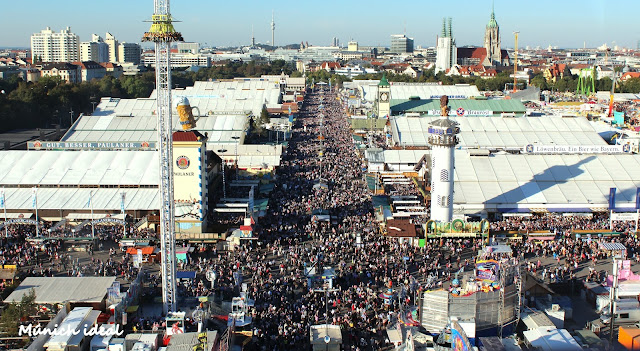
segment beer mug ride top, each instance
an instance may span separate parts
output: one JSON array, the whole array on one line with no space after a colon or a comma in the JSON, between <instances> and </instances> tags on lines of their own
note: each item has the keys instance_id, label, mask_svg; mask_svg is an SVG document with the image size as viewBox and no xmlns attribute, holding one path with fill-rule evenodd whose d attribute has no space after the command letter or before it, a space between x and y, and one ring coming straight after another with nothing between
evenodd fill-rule
<instances>
[{"instance_id":1,"label":"beer mug ride top","mask_svg":"<svg viewBox=\"0 0 640 351\"><path fill-rule=\"evenodd\" d=\"M192 107L186 97L179 97L176 108L179 116L180 124L183 130L190 130L196 127L196 123L200 116L200 111L198 107ZM194 118L193 109L197 109L197 117Z\"/></svg>"}]
</instances>

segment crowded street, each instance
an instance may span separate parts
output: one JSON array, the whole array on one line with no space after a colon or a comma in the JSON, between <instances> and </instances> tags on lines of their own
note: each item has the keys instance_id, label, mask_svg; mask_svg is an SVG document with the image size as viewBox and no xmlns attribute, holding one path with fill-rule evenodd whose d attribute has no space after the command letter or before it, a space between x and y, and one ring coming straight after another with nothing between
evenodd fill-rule
<instances>
[{"instance_id":1,"label":"crowded street","mask_svg":"<svg viewBox=\"0 0 640 351\"><path fill-rule=\"evenodd\" d=\"M384 236L375 218L371 192L367 188L364 178L362 157L352 141L352 134L340 100L328 88L320 86L307 95L292 129L287 150L274 176L275 188L270 194L267 214L259 219L255 234L258 240L246 241L234 250L221 250L214 245L199 244L186 260L178 264L178 271L196 271L195 279L180 284L181 309L190 310L197 296L218 295L227 300L239 295L242 283L246 284L248 298L255 300L255 306L250 312L253 318L250 350L300 350L309 348L309 326L326 323L341 326L344 350L378 350L388 343L386 329L397 323L399 311L418 304L417 297L422 291L449 287L451 280L460 273L474 270L477 251L483 248L483 240L476 238L427 239L422 248ZM598 247L599 242L619 242L627 245L629 258L639 262L638 241L630 232L635 229L631 222L614 222L613 227L623 233L618 237L581 240L569 235L572 229L607 229L610 224L607 215L574 218L555 214L544 214L525 218L507 217L489 222L492 233L547 231L557 240L524 240L511 242L514 258L525 264L523 268L544 283L560 283L574 279L601 282L612 269L607 254ZM0 260L2 264L16 264L24 268L30 276L116 276L125 288L137 277L139 269L134 266L131 254L121 251L122 231L114 226L98 227L96 247L88 247L82 252L63 252L60 242L50 241L40 247L26 241L33 237L32 226L13 225L8 237L3 239ZM146 312L130 318L130 326L135 330L156 329L163 326L160 309L145 307ZM306 272L315 267L319 269L330 267L335 271L332 287L315 282L309 287ZM148 265L145 274L146 284L158 293L160 278L156 265ZM418 195L418 189L412 184L387 186L388 195ZM239 224L242 217L217 214L213 219L221 224ZM129 234L139 238L156 238L151 230L138 230ZM204 278L207 271L216 271L215 288ZM384 298L389 288L395 298ZM424 223L424 218L415 218L415 223Z\"/></svg>"}]
</instances>

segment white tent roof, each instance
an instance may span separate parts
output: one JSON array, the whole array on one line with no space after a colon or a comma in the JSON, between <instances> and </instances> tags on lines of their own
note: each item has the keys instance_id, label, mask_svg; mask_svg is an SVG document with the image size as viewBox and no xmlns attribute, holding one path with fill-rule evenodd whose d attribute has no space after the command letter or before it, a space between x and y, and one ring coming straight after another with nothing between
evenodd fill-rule
<instances>
[{"instance_id":1,"label":"white tent roof","mask_svg":"<svg viewBox=\"0 0 640 351\"><path fill-rule=\"evenodd\" d=\"M622 102L640 99L640 94L626 93L615 93L614 96L614 101L618 102ZM596 98L599 100L604 100L608 101L610 98L610 91L598 91L596 94Z\"/></svg>"},{"instance_id":2,"label":"white tent roof","mask_svg":"<svg viewBox=\"0 0 640 351\"><path fill-rule=\"evenodd\" d=\"M580 351L582 348L566 329L547 328L542 328L525 331L523 333L525 338L529 344L538 349L545 351Z\"/></svg>"},{"instance_id":3,"label":"white tent roof","mask_svg":"<svg viewBox=\"0 0 640 351\"><path fill-rule=\"evenodd\" d=\"M255 79L238 79L231 81L195 82L194 86L172 91L174 106L172 106L174 130L181 130L175 105L178 97L187 97L192 107L198 107L201 116L197 123L198 132L209 134L209 143L235 142L231 137L238 136L242 140L248 125L248 114L259 115L265 105L281 106L280 86L277 82ZM149 98L129 99L103 97L92 115L81 117L61 141L91 142L95 141L124 142L151 142L157 140L157 111L155 90Z\"/></svg>"},{"instance_id":4,"label":"white tent roof","mask_svg":"<svg viewBox=\"0 0 640 351\"><path fill-rule=\"evenodd\" d=\"M113 277L27 277L5 300L5 302L19 302L24 294L28 294L31 289L35 289L36 304L49 304L69 302L98 303L102 301L107 293L107 290L117 278Z\"/></svg>"},{"instance_id":5,"label":"white tent roof","mask_svg":"<svg viewBox=\"0 0 640 351\"><path fill-rule=\"evenodd\" d=\"M470 156L466 150L457 150L455 154L454 193L454 204L459 206L510 207L514 206L560 208L595 208L608 206L609 188L617 187L616 208L635 208L636 187L640 187L640 155L621 154L617 155L534 155L494 154L490 156Z\"/></svg>"},{"instance_id":6,"label":"white tent roof","mask_svg":"<svg viewBox=\"0 0 640 351\"><path fill-rule=\"evenodd\" d=\"M82 116L68 133L63 137L62 141L75 142L93 142L97 141L110 142L155 142L157 138L157 115L155 115L155 100L147 99L131 99L125 100L104 98L93 115ZM208 115L206 111L201 111L201 116L197 123L197 130L208 135L208 143L235 142L234 137L238 137L242 140L249 123L248 116L244 114L218 115ZM182 130L179 124L179 119L174 109L173 116L173 127L175 131Z\"/></svg>"},{"instance_id":7,"label":"white tent roof","mask_svg":"<svg viewBox=\"0 0 640 351\"><path fill-rule=\"evenodd\" d=\"M460 131L459 138L461 147L501 148L522 148L526 145L537 143L545 145L553 144L560 145L606 145L605 141L601 138L590 123L584 117L566 118L558 116L524 117L464 117L450 116L450 119L460 124ZM392 136L394 141L397 145L412 146L428 146L428 132L429 124L441 117L437 116L411 117L399 116L393 118L391 125Z\"/></svg>"},{"instance_id":8,"label":"white tent roof","mask_svg":"<svg viewBox=\"0 0 640 351\"><path fill-rule=\"evenodd\" d=\"M405 100L418 95L421 99L430 99L434 97L438 98L443 95L468 98L474 96L479 96L481 95L476 85L443 85L419 83L407 83L391 82L391 98ZM356 81L348 83L345 83L345 87L353 87L360 86L364 94L364 99L368 101L375 101L377 97L378 86L379 80Z\"/></svg>"},{"instance_id":9,"label":"white tent roof","mask_svg":"<svg viewBox=\"0 0 640 351\"><path fill-rule=\"evenodd\" d=\"M90 192L93 192L92 199L95 218L100 218L97 211L121 211L121 193L125 192L125 210L157 210L160 206L160 194L157 187L149 188L100 188L96 189L72 187L64 188L49 187L37 189L37 206L39 210L91 210L91 204L89 204ZM28 210L33 209L33 197L31 188L4 187L5 193L5 203L8 210Z\"/></svg>"},{"instance_id":10,"label":"white tent roof","mask_svg":"<svg viewBox=\"0 0 640 351\"><path fill-rule=\"evenodd\" d=\"M152 151L21 151L0 151L0 164L4 165L0 170L0 186L39 186L46 185L57 186L110 185L118 186L123 185L143 185L157 186L159 177L158 158L157 153ZM20 189L30 192L32 189Z\"/></svg>"}]
</instances>

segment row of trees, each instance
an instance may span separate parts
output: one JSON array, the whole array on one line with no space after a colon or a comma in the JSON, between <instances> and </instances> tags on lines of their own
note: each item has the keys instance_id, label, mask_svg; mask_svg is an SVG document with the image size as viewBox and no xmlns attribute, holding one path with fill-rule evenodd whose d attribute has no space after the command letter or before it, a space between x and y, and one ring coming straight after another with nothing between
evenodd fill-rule
<instances>
[{"instance_id":1,"label":"row of trees","mask_svg":"<svg viewBox=\"0 0 640 351\"><path fill-rule=\"evenodd\" d=\"M124 98L148 97L154 87L155 77L153 73L145 73L138 76L123 76L119 79L109 76L96 80L74 84L67 84L58 77L43 77L37 82L25 82L14 76L6 80L0 80L0 132L18 129L41 128L49 128L57 124L67 128L80 113L90 113L101 98L106 96Z\"/></svg>"},{"instance_id":2,"label":"row of trees","mask_svg":"<svg viewBox=\"0 0 640 351\"><path fill-rule=\"evenodd\" d=\"M123 76L117 79L110 76L97 80L75 84L66 84L56 77L43 77L37 82L24 82L16 77L4 80L0 79L0 132L18 129L41 128L49 128L56 124L66 127L81 113L91 113L101 97L134 98L148 97L155 86L155 72L150 71L134 76ZM301 73L295 70L294 64L283 60L277 60L269 63L243 62L229 62L212 67L195 70L174 71L172 78L175 87L193 86L194 82L215 79L229 79L241 77L259 77L263 75L278 75L282 73L295 77L300 77ZM475 77L448 76L441 72L437 74L432 69L425 71L420 77L415 78L402 74L387 73L388 80L395 82L441 82L445 85L464 83L476 85L480 91L493 91L502 90L512 82L509 71L500 72L495 78L486 79ZM565 91L575 92L578 84L578 78L567 71L562 79L552 82L547 82L541 73L532 78L531 84L544 90ZM347 77L330 73L324 70L307 73L308 82L329 82L338 85L351 80ZM620 83L615 91L635 93L640 92L640 79L634 78ZM602 78L595 83L596 91L610 90L612 81L608 78ZM382 73L359 75L353 79L381 79Z\"/></svg>"},{"instance_id":3,"label":"row of trees","mask_svg":"<svg viewBox=\"0 0 640 351\"><path fill-rule=\"evenodd\" d=\"M421 76L416 78L403 74L386 73L387 79L392 82L442 82L443 85L464 84L469 84L476 85L480 91L496 91L503 90L507 87L512 87L513 82L513 78L509 77L513 71L505 71L498 73L495 77L491 78L452 76L448 76L441 72L435 74L434 70L430 69L423 72ZM543 73L538 73L531 78L530 84L544 90L550 90L562 92L576 92L580 78L576 75L573 75L567 70L561 79L557 79L555 82L546 80ZM345 81L351 81L351 79L336 74L332 74L324 70L320 70L306 75L311 80L327 82L330 80L334 83L341 83ZM623 82L618 80L616 83L616 92L625 93L640 93L640 78L632 78ZM611 89L612 81L609 77L605 77L594 82L595 91L608 91ZM375 73L356 76L353 80L376 80L381 79L383 73Z\"/></svg>"}]
</instances>

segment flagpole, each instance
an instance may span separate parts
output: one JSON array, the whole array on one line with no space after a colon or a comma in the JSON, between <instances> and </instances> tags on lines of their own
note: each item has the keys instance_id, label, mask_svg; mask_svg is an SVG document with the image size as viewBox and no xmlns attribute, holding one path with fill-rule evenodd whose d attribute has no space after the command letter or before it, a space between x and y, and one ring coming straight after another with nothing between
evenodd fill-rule
<instances>
[{"instance_id":1,"label":"flagpole","mask_svg":"<svg viewBox=\"0 0 640 351\"><path fill-rule=\"evenodd\" d=\"M89 199L91 210L91 225L92 239L95 239L94 224L93 206L92 199L93 191L90 191L90 199Z\"/></svg>"},{"instance_id":2,"label":"flagpole","mask_svg":"<svg viewBox=\"0 0 640 351\"><path fill-rule=\"evenodd\" d=\"M125 199L125 192L122 192L121 195L121 211L123 215L123 238L126 238L126 222L125 205L124 207Z\"/></svg>"},{"instance_id":3,"label":"flagpole","mask_svg":"<svg viewBox=\"0 0 640 351\"><path fill-rule=\"evenodd\" d=\"M36 223L36 237L39 237L39 226L38 211L37 192L37 187L34 187L33 190L35 206L35 213L36 219L35 217Z\"/></svg>"},{"instance_id":4,"label":"flagpole","mask_svg":"<svg viewBox=\"0 0 640 351\"><path fill-rule=\"evenodd\" d=\"M2 198L2 204L4 211L4 215L5 221L4 225L5 229L5 235L8 239L9 235L8 234L8 226L6 222L7 221L6 202L5 194L5 190L3 187L0 194Z\"/></svg>"}]
</instances>

